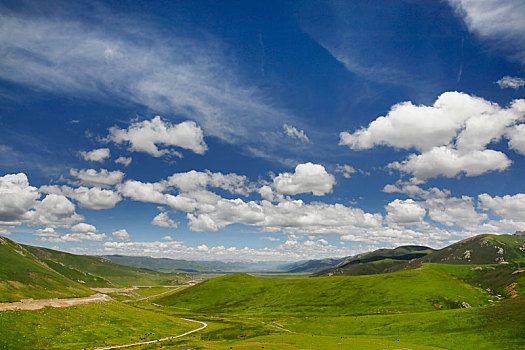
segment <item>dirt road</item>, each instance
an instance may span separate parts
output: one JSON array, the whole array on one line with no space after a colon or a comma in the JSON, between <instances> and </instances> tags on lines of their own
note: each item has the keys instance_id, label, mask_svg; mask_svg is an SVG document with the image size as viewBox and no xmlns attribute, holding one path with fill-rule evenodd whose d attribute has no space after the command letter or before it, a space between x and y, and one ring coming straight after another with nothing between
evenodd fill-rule
<instances>
[{"instance_id":1,"label":"dirt road","mask_svg":"<svg viewBox=\"0 0 525 350\"><path fill-rule=\"evenodd\" d=\"M208 326L207 323L199 321L183 318L181 318L182 320L199 323L204 325L196 329L186 332L182 334L149 341L133 343L111 346L107 347L89 348L95 350L107 350L125 348L135 346L150 344L165 341L182 337L199 331L206 328Z\"/></svg>"},{"instance_id":2,"label":"dirt road","mask_svg":"<svg viewBox=\"0 0 525 350\"><path fill-rule=\"evenodd\" d=\"M37 310L46 307L67 307L92 303L97 303L109 301L113 300L112 298L104 294L98 293L88 297L79 298L57 299L42 299L34 300L30 299L19 302L7 303L0 303L0 311L15 310Z\"/></svg>"},{"instance_id":3,"label":"dirt road","mask_svg":"<svg viewBox=\"0 0 525 350\"><path fill-rule=\"evenodd\" d=\"M124 303L128 303L141 301L153 298L161 295L166 294L179 289L183 287L184 286L179 286L177 287L161 293L145 297L137 299L132 299L121 301Z\"/></svg>"}]
</instances>

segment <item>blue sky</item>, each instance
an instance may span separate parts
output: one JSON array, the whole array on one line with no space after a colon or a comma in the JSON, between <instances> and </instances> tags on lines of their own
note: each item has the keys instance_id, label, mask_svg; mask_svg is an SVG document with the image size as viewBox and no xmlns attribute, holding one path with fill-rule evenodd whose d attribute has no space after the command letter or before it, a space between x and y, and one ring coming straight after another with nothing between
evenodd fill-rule
<instances>
[{"instance_id":1,"label":"blue sky","mask_svg":"<svg viewBox=\"0 0 525 350\"><path fill-rule=\"evenodd\" d=\"M379 247L418 243L438 248L479 233L508 233L525 229L525 198L523 182L525 158L525 3L515 1L453 0L436 2L400 1L384 6L384 2L223 2L60 2L2 1L0 12L0 233L21 242L88 254L121 254L208 260L290 260L349 255Z\"/></svg>"}]
</instances>

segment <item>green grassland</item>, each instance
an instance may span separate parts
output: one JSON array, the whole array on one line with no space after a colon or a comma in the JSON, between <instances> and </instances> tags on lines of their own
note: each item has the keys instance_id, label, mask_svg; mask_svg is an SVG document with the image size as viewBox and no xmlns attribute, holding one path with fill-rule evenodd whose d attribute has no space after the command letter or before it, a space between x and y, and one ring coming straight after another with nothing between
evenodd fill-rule
<instances>
[{"instance_id":1,"label":"green grassland","mask_svg":"<svg viewBox=\"0 0 525 350\"><path fill-rule=\"evenodd\" d=\"M230 349L318 349L500 349L517 349L525 347L525 304L523 298L519 297L488 307L414 313L330 317L321 315L304 317L248 317L232 316L218 317L210 315L195 317L194 313L171 307L162 308L142 301L137 307L123 305L116 302L61 309L49 309L34 311L15 311L0 313L0 348L15 349L73 349L154 339L196 328L195 324L184 323L177 317L188 317L208 322L208 328L190 336L158 344L138 347L133 349ZM287 332L273 326L278 324L294 333Z\"/></svg>"},{"instance_id":2,"label":"green grassland","mask_svg":"<svg viewBox=\"0 0 525 350\"><path fill-rule=\"evenodd\" d=\"M159 344L144 345L133 349L323 349L521 349L525 346L525 273L516 270L521 257L523 244L520 238L483 235L476 239L468 240L449 252L451 256L439 255L440 263L409 262L410 270L382 274L305 278L294 274L289 278L270 274L267 278L241 274L224 275L156 297L171 288L159 286L162 280L148 277L152 288L139 288L124 295L110 294L116 301L65 308L48 308L32 311L0 311L0 349L79 349L157 339L199 328L198 324L180 320L186 318L206 322L208 327L196 333ZM75 293L90 292L84 285L109 284L131 285L125 278L114 278L120 268L96 257L79 257L50 250L26 248L3 238L0 247L0 277L2 281L8 276L26 288L37 286L38 291L64 290L68 283L80 289ZM504 261L480 264L445 264L464 255L466 246L473 253L493 254L483 256L483 262L502 256ZM387 258L366 263L380 266L391 261ZM154 298L125 303L119 301L150 296ZM130 273L129 278L136 283L139 277ZM36 277L45 279L45 288ZM102 266L108 266L108 271L103 271ZM27 271L34 275L24 277ZM82 278L84 283L75 282Z\"/></svg>"},{"instance_id":3,"label":"green grassland","mask_svg":"<svg viewBox=\"0 0 525 350\"><path fill-rule=\"evenodd\" d=\"M515 299L507 300L497 305L488 307L450 310L418 313L385 315L374 315L354 317L328 317L290 318L278 321L284 326L291 330L317 335L325 335L367 338L381 338L394 341L398 339L403 342L408 342L451 349L519 349L525 347L525 300L522 296Z\"/></svg>"},{"instance_id":4,"label":"green grassland","mask_svg":"<svg viewBox=\"0 0 525 350\"><path fill-rule=\"evenodd\" d=\"M433 348L456 349L517 349L525 347L525 297L512 298L504 293L506 287L515 283L515 289L521 293L525 280L522 273L515 273L513 266L503 264L495 265L467 265L423 264L420 270L416 270L370 276L313 278L285 280L258 278L243 274L220 277L155 300L157 304L166 305L162 310L173 315L200 315L217 323L215 332L204 331L193 339L180 340L177 346L199 349L224 349L230 346L234 349L304 349L372 349L418 349ZM499 302L493 297L500 291L504 300ZM462 301L469 303L472 308L459 308ZM257 329L254 321L265 327ZM488 298L493 298L495 303L489 303Z\"/></svg>"},{"instance_id":5,"label":"green grassland","mask_svg":"<svg viewBox=\"0 0 525 350\"><path fill-rule=\"evenodd\" d=\"M116 301L99 304L82 305L68 308L48 308L31 311L6 311L0 312L0 349L79 349L96 346L112 345L149 340L180 334L197 327L195 323L185 321L159 313L137 308Z\"/></svg>"},{"instance_id":6,"label":"green grassland","mask_svg":"<svg viewBox=\"0 0 525 350\"><path fill-rule=\"evenodd\" d=\"M114 299L119 301L130 300L135 300L160 294L175 290L181 287L171 286L167 287L157 286L153 286L149 287L140 287L134 290L128 292L122 293L105 293L109 295Z\"/></svg>"},{"instance_id":7,"label":"green grassland","mask_svg":"<svg viewBox=\"0 0 525 350\"><path fill-rule=\"evenodd\" d=\"M174 316L187 317L198 320L204 321L209 325L206 329L189 337L182 338L169 344L142 346L141 349L164 349L210 349L214 350L225 349L311 349L327 350L334 349L398 349L402 348L419 349L438 349L436 348L404 341L400 342L396 340L381 339L380 337L351 337L340 335L314 335L303 332L290 332L277 328L274 323L275 319L266 317L230 316L196 316L187 310L173 307L161 307L151 304L143 303L137 306ZM342 329L342 335L346 331Z\"/></svg>"},{"instance_id":8,"label":"green grassland","mask_svg":"<svg viewBox=\"0 0 525 350\"><path fill-rule=\"evenodd\" d=\"M84 286L65 277L42 262L22 246L6 238L0 237L0 301L7 301L5 302L17 301L24 298L82 297L93 294L93 292Z\"/></svg>"},{"instance_id":9,"label":"green grassland","mask_svg":"<svg viewBox=\"0 0 525 350\"><path fill-rule=\"evenodd\" d=\"M283 314L292 315L324 314L329 315L359 315L375 313L411 312L458 308L463 301L473 306L487 305L489 296L485 290L468 284L451 274L449 267L433 264L426 264L419 270L405 271L382 275L327 277L300 279L272 279L256 277L244 274L229 275L212 279L156 301L158 304L186 308L198 313L253 315Z\"/></svg>"}]
</instances>

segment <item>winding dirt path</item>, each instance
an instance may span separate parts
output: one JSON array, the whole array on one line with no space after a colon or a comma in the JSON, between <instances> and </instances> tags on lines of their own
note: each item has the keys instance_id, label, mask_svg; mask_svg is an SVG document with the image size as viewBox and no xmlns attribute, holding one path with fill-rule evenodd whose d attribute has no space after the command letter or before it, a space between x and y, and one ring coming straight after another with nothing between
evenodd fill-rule
<instances>
[{"instance_id":1,"label":"winding dirt path","mask_svg":"<svg viewBox=\"0 0 525 350\"><path fill-rule=\"evenodd\" d=\"M202 326L198 328L184 333L179 335L166 337L164 338L153 340L142 342L131 343L127 344L105 347L89 348L95 350L107 350L125 348L135 346L150 344L161 342L182 337L199 331L206 328L208 324L204 322L184 318L180 318L183 320L202 324Z\"/></svg>"},{"instance_id":2,"label":"winding dirt path","mask_svg":"<svg viewBox=\"0 0 525 350\"><path fill-rule=\"evenodd\" d=\"M0 311L15 310L36 310L41 309L45 307L67 307L92 303L98 303L105 302L113 300L112 298L104 294L98 293L88 297L77 298L57 299L58 298L50 299L24 300L19 302L7 303L0 303Z\"/></svg>"},{"instance_id":3,"label":"winding dirt path","mask_svg":"<svg viewBox=\"0 0 525 350\"><path fill-rule=\"evenodd\" d=\"M123 303L127 303L136 302L149 299L165 294L175 291L183 287L184 286L179 286L177 287L172 289L161 293L145 297L137 299L131 299L122 301Z\"/></svg>"}]
</instances>

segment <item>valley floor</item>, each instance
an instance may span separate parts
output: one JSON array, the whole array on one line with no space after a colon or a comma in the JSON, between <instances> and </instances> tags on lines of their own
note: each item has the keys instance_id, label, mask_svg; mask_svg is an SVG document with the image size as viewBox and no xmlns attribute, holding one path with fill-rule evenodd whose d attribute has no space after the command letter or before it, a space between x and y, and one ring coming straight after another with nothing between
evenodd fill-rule
<instances>
[{"instance_id":1,"label":"valley floor","mask_svg":"<svg viewBox=\"0 0 525 350\"><path fill-rule=\"evenodd\" d=\"M82 305L59 309L51 308L31 311L21 310L0 312L0 349L111 349L123 345L131 349L291 349L335 349L514 349L525 348L525 301L521 296L489 306L437 311L347 316L299 315L250 316L244 315L216 315L194 312L183 307L159 305L154 298L144 298L170 295L179 291L154 288L137 288L132 296L133 304L114 301L96 304ZM119 299L130 297L120 294ZM202 323L197 329L195 322Z\"/></svg>"}]
</instances>

